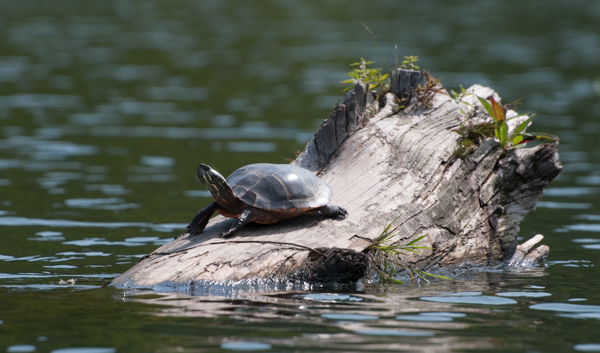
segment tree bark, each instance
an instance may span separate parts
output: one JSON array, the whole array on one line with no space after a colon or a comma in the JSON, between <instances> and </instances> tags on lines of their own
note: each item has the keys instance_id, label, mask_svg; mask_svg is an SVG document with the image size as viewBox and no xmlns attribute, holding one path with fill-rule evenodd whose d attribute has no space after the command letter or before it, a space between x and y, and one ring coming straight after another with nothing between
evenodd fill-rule
<instances>
[{"instance_id":1,"label":"tree bark","mask_svg":"<svg viewBox=\"0 0 600 353\"><path fill-rule=\"evenodd\" d=\"M459 135L455 131L464 119L459 103L449 97L446 91L424 71L397 70L391 74L391 89L381 110L366 86L360 83L348 93L343 104L338 104L303 151L293 163L317 173L334 191L333 202L347 209L350 215L345 219L326 219L318 215L304 215L291 220L270 225L249 224L232 239L214 238L229 227L233 220L218 216L212 219L203 233L197 236L184 235L158 249L112 282L118 285L152 285L168 282L196 282L237 281L257 279L322 281L355 281L365 273L367 266L363 253L391 221L398 227L398 235L392 240L402 244L426 235L418 244L429 248L401 257L400 262L409 267L430 270L460 266L494 265L510 259L516 248L519 223L540 199L544 188L561 171L556 144L540 144L531 148L505 150L493 139L486 139L469 158L461 159L453 157ZM324 276L330 269L333 276Z\"/></svg>"}]
</instances>

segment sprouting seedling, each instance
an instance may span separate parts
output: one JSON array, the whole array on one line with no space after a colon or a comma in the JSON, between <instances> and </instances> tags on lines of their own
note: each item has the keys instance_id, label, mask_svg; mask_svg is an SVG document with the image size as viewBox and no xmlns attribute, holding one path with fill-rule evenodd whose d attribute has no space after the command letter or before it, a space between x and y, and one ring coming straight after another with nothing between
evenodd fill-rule
<instances>
[{"instance_id":1,"label":"sprouting seedling","mask_svg":"<svg viewBox=\"0 0 600 353\"><path fill-rule=\"evenodd\" d=\"M344 89L344 91L348 91L354 87L359 81L365 84L369 84L370 89L375 89L380 88L386 85L386 81L388 77L388 74L381 74L381 68L368 68L368 66L374 63L371 61L367 61L361 57L360 62L353 63L349 66L357 67L352 70L353 71L348 72L348 76L350 76L350 79L341 82L339 83L346 84L352 84Z\"/></svg>"},{"instance_id":2,"label":"sprouting seedling","mask_svg":"<svg viewBox=\"0 0 600 353\"><path fill-rule=\"evenodd\" d=\"M405 60L402 63L401 68L406 69L414 70L418 70L420 67L414 64L419 60L419 57L418 56L414 56L410 55L412 56L404 56Z\"/></svg>"},{"instance_id":3,"label":"sprouting seedling","mask_svg":"<svg viewBox=\"0 0 600 353\"><path fill-rule=\"evenodd\" d=\"M455 100L458 100L465 96L467 93L466 94L466 90L462 85L459 85L459 90L458 92L452 89L450 91L452 95ZM464 101L463 103L465 103Z\"/></svg>"}]
</instances>

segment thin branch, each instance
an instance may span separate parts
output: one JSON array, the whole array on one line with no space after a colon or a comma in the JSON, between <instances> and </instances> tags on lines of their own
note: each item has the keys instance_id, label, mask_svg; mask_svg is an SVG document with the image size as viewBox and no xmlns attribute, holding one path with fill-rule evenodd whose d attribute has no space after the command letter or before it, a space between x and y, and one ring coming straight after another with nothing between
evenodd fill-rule
<instances>
[{"instance_id":1,"label":"thin branch","mask_svg":"<svg viewBox=\"0 0 600 353\"><path fill-rule=\"evenodd\" d=\"M203 243L196 245L183 249L170 252L154 252L147 255L143 257L140 261L153 256L158 256L171 255L186 252L192 249L203 246L216 245L228 244L243 243L256 243L263 244L286 245L292 246L310 251L313 251L325 257L326 255L322 252L313 248L306 246L294 243L284 242L266 241L254 240L241 240L239 241L224 241L207 243Z\"/></svg>"},{"instance_id":2,"label":"thin branch","mask_svg":"<svg viewBox=\"0 0 600 353\"><path fill-rule=\"evenodd\" d=\"M360 23L364 26L371 36L377 47L380 54L380 55L384 61L388 70L391 70L390 66L388 65L387 61L383 55L380 47L372 31L362 22Z\"/></svg>"}]
</instances>

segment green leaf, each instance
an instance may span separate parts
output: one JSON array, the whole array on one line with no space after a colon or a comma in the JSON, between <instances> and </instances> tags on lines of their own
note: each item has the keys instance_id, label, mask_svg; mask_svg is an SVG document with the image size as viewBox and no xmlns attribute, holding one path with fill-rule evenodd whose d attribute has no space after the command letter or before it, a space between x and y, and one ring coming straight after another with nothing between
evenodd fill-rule
<instances>
[{"instance_id":1,"label":"green leaf","mask_svg":"<svg viewBox=\"0 0 600 353\"><path fill-rule=\"evenodd\" d=\"M541 140L549 140L555 142L561 141L558 137L558 136L546 133L538 132L526 132L528 133L524 134L525 137L530 136L536 139Z\"/></svg>"},{"instance_id":2,"label":"green leaf","mask_svg":"<svg viewBox=\"0 0 600 353\"><path fill-rule=\"evenodd\" d=\"M427 272L422 271L418 271L424 275L431 277L433 277L437 278L450 280L451 278L439 275L435 275Z\"/></svg>"},{"instance_id":3,"label":"green leaf","mask_svg":"<svg viewBox=\"0 0 600 353\"><path fill-rule=\"evenodd\" d=\"M403 284L405 283L397 279L389 277L391 278L389 278L390 282L391 282L395 284Z\"/></svg>"},{"instance_id":4,"label":"green leaf","mask_svg":"<svg viewBox=\"0 0 600 353\"><path fill-rule=\"evenodd\" d=\"M500 125L497 125L495 129L496 136L503 147L507 145L508 139L508 126L505 120L501 121Z\"/></svg>"},{"instance_id":5,"label":"green leaf","mask_svg":"<svg viewBox=\"0 0 600 353\"><path fill-rule=\"evenodd\" d=\"M478 99L483 106L491 117L493 117L493 110L491 104L486 100L482 98L477 96Z\"/></svg>"},{"instance_id":6,"label":"green leaf","mask_svg":"<svg viewBox=\"0 0 600 353\"><path fill-rule=\"evenodd\" d=\"M535 116L532 116L530 117L519 125L514 131L513 134L515 136L521 134L522 131L527 127L534 117Z\"/></svg>"},{"instance_id":7,"label":"green leaf","mask_svg":"<svg viewBox=\"0 0 600 353\"><path fill-rule=\"evenodd\" d=\"M424 235L412 241L405 245L405 246L409 246L414 244L423 239L428 236L426 235L428 234Z\"/></svg>"},{"instance_id":8,"label":"green leaf","mask_svg":"<svg viewBox=\"0 0 600 353\"><path fill-rule=\"evenodd\" d=\"M522 143L526 143L522 141L524 140L524 139L522 135L518 135L514 137L511 143L512 146L516 146Z\"/></svg>"}]
</instances>

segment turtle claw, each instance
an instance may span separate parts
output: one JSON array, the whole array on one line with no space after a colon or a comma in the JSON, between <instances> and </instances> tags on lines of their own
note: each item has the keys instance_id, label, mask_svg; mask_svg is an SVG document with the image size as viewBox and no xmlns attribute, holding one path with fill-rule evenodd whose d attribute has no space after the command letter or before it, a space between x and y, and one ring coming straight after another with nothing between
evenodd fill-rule
<instances>
[{"instance_id":1,"label":"turtle claw","mask_svg":"<svg viewBox=\"0 0 600 353\"><path fill-rule=\"evenodd\" d=\"M342 217L347 218L348 218L348 211L345 210L347 209L340 207L342 210L343 212L344 210L344 214L342 214Z\"/></svg>"},{"instance_id":2,"label":"turtle claw","mask_svg":"<svg viewBox=\"0 0 600 353\"><path fill-rule=\"evenodd\" d=\"M346 218L348 217L348 213L346 209L343 208L338 206L340 210L340 214L337 216L340 216L345 219Z\"/></svg>"},{"instance_id":3,"label":"turtle claw","mask_svg":"<svg viewBox=\"0 0 600 353\"><path fill-rule=\"evenodd\" d=\"M203 232L212 214L217 210L218 206L217 202L213 202L198 212L192 220L189 225L185 227L186 232L193 236L199 234Z\"/></svg>"},{"instance_id":4,"label":"turtle claw","mask_svg":"<svg viewBox=\"0 0 600 353\"><path fill-rule=\"evenodd\" d=\"M222 233L217 237L224 238L228 238L232 236L236 233L245 225L251 222L254 218L254 210L251 208L246 208L234 222L231 226L228 231Z\"/></svg>"},{"instance_id":5,"label":"turtle claw","mask_svg":"<svg viewBox=\"0 0 600 353\"><path fill-rule=\"evenodd\" d=\"M192 236L199 234L204 230L199 228L197 223L192 221L189 225L184 228L185 232Z\"/></svg>"},{"instance_id":6,"label":"turtle claw","mask_svg":"<svg viewBox=\"0 0 600 353\"><path fill-rule=\"evenodd\" d=\"M223 239L232 237L232 235L236 232L231 232L231 230L229 230L229 231L215 235L215 238L219 238Z\"/></svg>"},{"instance_id":7,"label":"turtle claw","mask_svg":"<svg viewBox=\"0 0 600 353\"><path fill-rule=\"evenodd\" d=\"M349 215L348 214L347 210L342 207L335 205L330 203L324 206L319 209L325 216L332 218L342 217L345 218Z\"/></svg>"}]
</instances>

